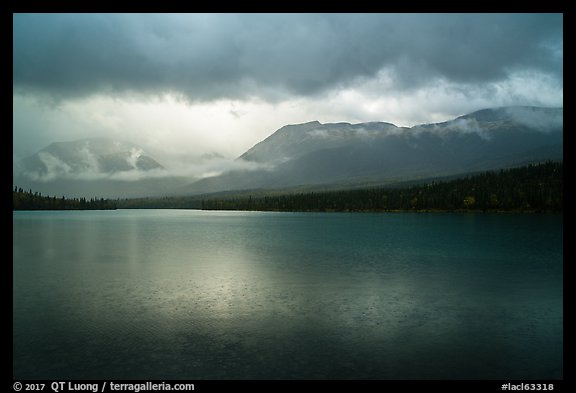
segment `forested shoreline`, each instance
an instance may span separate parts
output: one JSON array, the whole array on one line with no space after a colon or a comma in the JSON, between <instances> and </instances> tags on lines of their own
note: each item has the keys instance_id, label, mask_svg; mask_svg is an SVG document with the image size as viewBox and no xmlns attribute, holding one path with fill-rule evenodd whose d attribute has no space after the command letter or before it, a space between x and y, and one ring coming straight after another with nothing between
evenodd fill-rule
<instances>
[{"instance_id":1,"label":"forested shoreline","mask_svg":"<svg viewBox=\"0 0 576 393\"><path fill-rule=\"evenodd\" d=\"M439 211L504 212L563 212L563 162L546 162L522 167L490 171L453 180L436 181L410 186L394 186L347 190L291 193L278 191L268 192L262 190L233 192L228 194L113 200L101 198L70 198L50 196L16 187L13 191L13 210L106 210L119 208L130 209L185 209L306 212L346 212Z\"/></svg>"},{"instance_id":2,"label":"forested shoreline","mask_svg":"<svg viewBox=\"0 0 576 393\"><path fill-rule=\"evenodd\" d=\"M202 200L202 209L207 210L301 211L306 212L326 211L357 212L418 211L473 211L496 212L561 212L563 208L563 162L547 162L522 167L486 172L449 181L435 181L425 184L401 188L377 188L323 192L315 192L255 197L251 196L206 199Z\"/></svg>"},{"instance_id":3,"label":"forested shoreline","mask_svg":"<svg viewBox=\"0 0 576 393\"><path fill-rule=\"evenodd\" d=\"M25 191L21 188L15 187L13 191L13 210L112 210L117 208L116 201L102 198L92 198L88 200L85 198L67 198L64 196L60 197L43 195L39 192Z\"/></svg>"}]
</instances>

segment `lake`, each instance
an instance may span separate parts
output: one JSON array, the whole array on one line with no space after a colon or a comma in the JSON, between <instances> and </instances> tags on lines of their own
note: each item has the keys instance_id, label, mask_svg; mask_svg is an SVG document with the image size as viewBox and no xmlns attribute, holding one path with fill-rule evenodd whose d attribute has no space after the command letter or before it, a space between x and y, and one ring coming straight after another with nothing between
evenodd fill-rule
<instances>
[{"instance_id":1,"label":"lake","mask_svg":"<svg viewBox=\"0 0 576 393\"><path fill-rule=\"evenodd\" d=\"M297 213L176 210L121 210L113 211L19 211L13 213L13 378L18 379L522 379L561 379L563 375L563 222L562 215L518 214L382 213Z\"/></svg>"}]
</instances>

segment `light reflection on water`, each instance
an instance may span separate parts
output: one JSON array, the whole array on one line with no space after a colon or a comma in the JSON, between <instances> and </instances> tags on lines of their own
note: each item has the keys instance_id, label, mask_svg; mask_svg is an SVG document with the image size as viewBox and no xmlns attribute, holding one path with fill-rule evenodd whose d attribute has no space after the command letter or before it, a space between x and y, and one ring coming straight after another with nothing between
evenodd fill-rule
<instances>
[{"instance_id":1,"label":"light reflection on water","mask_svg":"<svg viewBox=\"0 0 576 393\"><path fill-rule=\"evenodd\" d=\"M450 378L541 379L562 378L562 220L560 216L317 214L153 211L74 212L14 212L14 378L214 379L307 378L445 379Z\"/></svg>"}]
</instances>

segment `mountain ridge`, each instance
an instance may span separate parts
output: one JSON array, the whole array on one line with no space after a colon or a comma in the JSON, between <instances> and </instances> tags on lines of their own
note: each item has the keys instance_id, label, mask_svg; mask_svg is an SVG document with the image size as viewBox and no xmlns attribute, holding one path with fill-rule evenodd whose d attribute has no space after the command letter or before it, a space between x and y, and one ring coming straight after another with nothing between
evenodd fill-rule
<instances>
[{"instance_id":1,"label":"mountain ridge","mask_svg":"<svg viewBox=\"0 0 576 393\"><path fill-rule=\"evenodd\" d=\"M563 159L563 108L550 108L515 106L482 109L445 122L402 127L385 122L356 123L322 123L315 121L282 127L241 155L238 159L260 163L268 168L255 171L233 171L215 177L202 179L188 186L187 191L193 193L214 192L238 189L287 187L343 183L382 182L398 181L510 167L539 161Z\"/></svg>"},{"instance_id":2,"label":"mountain ridge","mask_svg":"<svg viewBox=\"0 0 576 393\"><path fill-rule=\"evenodd\" d=\"M146 153L138 146L114 139L101 137L95 137L61 142L54 142L45 147L34 154L23 159L20 163L20 169L30 177L41 180L59 177L79 177L88 173L93 176L103 175L129 171L147 171L155 169L163 169L164 167Z\"/></svg>"},{"instance_id":3,"label":"mountain ridge","mask_svg":"<svg viewBox=\"0 0 576 393\"><path fill-rule=\"evenodd\" d=\"M285 125L247 150L234 160L227 161L221 156L207 156L207 160L216 160L212 166L203 164L198 167L213 176L199 176L193 171L178 172L165 168L142 149L133 144L104 138L90 138L66 142L55 142L20 162L13 178L15 184L45 192L80 196L85 195L101 195L107 197L137 197L167 195L196 195L208 193L254 189L325 188L359 187L365 184L381 185L519 166L542 161L563 159L563 108L549 108L516 106L483 109L443 122L400 127L388 122L376 121L361 123L322 123L316 120L300 124Z\"/></svg>"}]
</instances>

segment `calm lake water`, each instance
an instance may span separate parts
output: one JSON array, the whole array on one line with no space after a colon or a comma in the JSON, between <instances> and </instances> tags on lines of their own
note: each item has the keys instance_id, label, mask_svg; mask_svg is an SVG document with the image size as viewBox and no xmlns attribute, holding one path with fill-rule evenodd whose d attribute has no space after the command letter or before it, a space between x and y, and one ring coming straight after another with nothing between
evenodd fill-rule
<instances>
[{"instance_id":1,"label":"calm lake water","mask_svg":"<svg viewBox=\"0 0 576 393\"><path fill-rule=\"evenodd\" d=\"M563 377L563 312L562 303L563 247L561 215L411 214L212 212L188 210L122 210L112 211L13 212L13 376L17 379L518 379L554 379Z\"/></svg>"}]
</instances>

